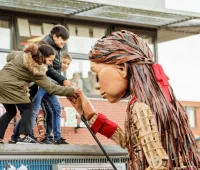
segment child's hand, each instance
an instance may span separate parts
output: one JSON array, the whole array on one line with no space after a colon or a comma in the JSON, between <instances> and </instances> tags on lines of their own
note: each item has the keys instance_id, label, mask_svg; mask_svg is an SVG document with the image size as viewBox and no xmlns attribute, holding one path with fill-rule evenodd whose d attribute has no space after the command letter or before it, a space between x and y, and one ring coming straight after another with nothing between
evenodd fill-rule
<instances>
[{"instance_id":1,"label":"child's hand","mask_svg":"<svg viewBox=\"0 0 200 170\"><path fill-rule=\"evenodd\" d=\"M74 84L70 82L71 81L65 80L64 79L63 86L70 86L70 87Z\"/></svg>"},{"instance_id":2,"label":"child's hand","mask_svg":"<svg viewBox=\"0 0 200 170\"><path fill-rule=\"evenodd\" d=\"M76 95L80 96L82 93L81 89L79 88L74 88L74 95Z\"/></svg>"}]
</instances>

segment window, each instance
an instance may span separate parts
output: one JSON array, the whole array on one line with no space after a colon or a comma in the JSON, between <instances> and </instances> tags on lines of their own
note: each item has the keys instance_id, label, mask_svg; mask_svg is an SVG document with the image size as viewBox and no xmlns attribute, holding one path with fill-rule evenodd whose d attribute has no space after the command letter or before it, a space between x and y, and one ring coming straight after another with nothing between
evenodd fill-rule
<instances>
[{"instance_id":1,"label":"window","mask_svg":"<svg viewBox=\"0 0 200 170\"><path fill-rule=\"evenodd\" d=\"M0 49L11 49L11 30L9 21L4 20L0 20L0 41L1 39L0 44Z\"/></svg>"},{"instance_id":2,"label":"window","mask_svg":"<svg viewBox=\"0 0 200 170\"><path fill-rule=\"evenodd\" d=\"M71 64L69 68L66 73L65 73L68 80L74 84L74 87L78 87L83 90L83 92L87 95L91 96L92 95L98 95L99 93L95 88L96 81L96 77L95 76L90 70L90 64L89 60L85 60L73 59Z\"/></svg>"},{"instance_id":3,"label":"window","mask_svg":"<svg viewBox=\"0 0 200 170\"><path fill-rule=\"evenodd\" d=\"M196 126L196 111L195 107L185 107L186 112L188 116L189 122L191 128L195 128Z\"/></svg>"},{"instance_id":4,"label":"window","mask_svg":"<svg viewBox=\"0 0 200 170\"><path fill-rule=\"evenodd\" d=\"M6 53L0 52L0 69L2 69L6 63L6 60L8 53Z\"/></svg>"},{"instance_id":5,"label":"window","mask_svg":"<svg viewBox=\"0 0 200 170\"><path fill-rule=\"evenodd\" d=\"M0 118L6 111L3 105L1 103L0 106Z\"/></svg>"},{"instance_id":6,"label":"window","mask_svg":"<svg viewBox=\"0 0 200 170\"><path fill-rule=\"evenodd\" d=\"M70 37L68 40L68 44L67 42L68 47L68 51L72 53L77 53L88 54L91 48L98 39L107 34L107 29L105 28L93 27L77 25L67 25L68 31L69 29Z\"/></svg>"},{"instance_id":7,"label":"window","mask_svg":"<svg viewBox=\"0 0 200 170\"><path fill-rule=\"evenodd\" d=\"M19 47L21 47L25 45L29 42L35 42L41 40L44 36L49 34L50 32L50 31L54 25L54 24L38 22L36 22L26 19L19 18L17 19L18 37Z\"/></svg>"}]
</instances>

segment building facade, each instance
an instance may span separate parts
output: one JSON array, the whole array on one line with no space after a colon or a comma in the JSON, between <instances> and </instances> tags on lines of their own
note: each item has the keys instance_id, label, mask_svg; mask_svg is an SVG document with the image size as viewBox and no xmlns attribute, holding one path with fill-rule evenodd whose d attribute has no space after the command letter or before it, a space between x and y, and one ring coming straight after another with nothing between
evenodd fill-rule
<instances>
[{"instance_id":1,"label":"building facade","mask_svg":"<svg viewBox=\"0 0 200 170\"><path fill-rule=\"evenodd\" d=\"M94 87L96 80L90 70L90 64L88 58L88 52L97 39L114 31L125 29L129 30L138 34L148 43L155 56L155 61L157 61L157 43L171 39L197 34L200 30L196 30L191 26L184 29L175 25L192 20L199 19L195 14L181 14L157 11L152 11L141 9L136 9L125 7L121 7L91 2L75 1L43 1L39 2L31 1L19 1L13 1L13 3L2 1L0 8L0 69L6 64L6 55L13 50L22 50L24 45L48 34L53 26L57 24L63 24L69 31L70 37L67 43L67 50L72 55L73 59L71 66L64 74L71 82L79 80L79 86L91 100L97 111L106 114L111 119L119 124L123 128L126 111L127 101L125 100L115 104L110 104L106 101L102 99ZM71 144L95 144L95 142L84 125L79 119L69 102L64 98L59 98L63 108L61 121L63 137ZM195 135L200 136L200 124L198 123L200 110L200 102L181 101L186 109L189 117L189 121ZM14 125L19 118L19 114L10 124L7 130L5 140L7 142L11 135ZM113 145L114 143L102 136L97 135L102 143L106 145ZM1 107L1 114L4 110ZM163 7L163 3L159 5ZM37 135L37 127L35 131ZM102 13L97 12L102 11Z\"/></svg>"}]
</instances>

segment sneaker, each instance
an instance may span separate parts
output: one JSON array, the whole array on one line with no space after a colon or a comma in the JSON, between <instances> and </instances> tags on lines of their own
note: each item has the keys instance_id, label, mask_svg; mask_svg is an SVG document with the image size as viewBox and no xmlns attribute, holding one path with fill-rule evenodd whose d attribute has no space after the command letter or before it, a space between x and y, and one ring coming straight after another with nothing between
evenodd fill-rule
<instances>
[{"instance_id":1,"label":"sneaker","mask_svg":"<svg viewBox=\"0 0 200 170\"><path fill-rule=\"evenodd\" d=\"M53 144L70 144L65 141L67 139L63 139L62 136L60 139L56 140L53 141Z\"/></svg>"},{"instance_id":2,"label":"sneaker","mask_svg":"<svg viewBox=\"0 0 200 170\"><path fill-rule=\"evenodd\" d=\"M52 142L47 138L44 139L38 142L41 144L52 144Z\"/></svg>"},{"instance_id":3,"label":"sneaker","mask_svg":"<svg viewBox=\"0 0 200 170\"><path fill-rule=\"evenodd\" d=\"M0 144L4 144L3 139L0 138Z\"/></svg>"},{"instance_id":4,"label":"sneaker","mask_svg":"<svg viewBox=\"0 0 200 170\"><path fill-rule=\"evenodd\" d=\"M16 143L17 144L39 144L37 140L36 140L32 137L28 135L23 138L19 139L18 140Z\"/></svg>"},{"instance_id":5,"label":"sneaker","mask_svg":"<svg viewBox=\"0 0 200 170\"><path fill-rule=\"evenodd\" d=\"M48 136L48 139L52 144L54 140L53 141L53 136Z\"/></svg>"}]
</instances>

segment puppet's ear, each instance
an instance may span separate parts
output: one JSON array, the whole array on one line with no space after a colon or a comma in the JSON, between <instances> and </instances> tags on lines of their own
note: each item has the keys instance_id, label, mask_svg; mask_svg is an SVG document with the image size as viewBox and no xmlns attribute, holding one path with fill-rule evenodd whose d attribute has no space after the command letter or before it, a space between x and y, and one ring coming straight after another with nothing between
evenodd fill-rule
<instances>
[{"instance_id":1,"label":"puppet's ear","mask_svg":"<svg viewBox=\"0 0 200 170\"><path fill-rule=\"evenodd\" d=\"M119 72L122 76L122 77L126 78L128 73L127 70L127 64L125 63L121 63L123 64L116 64L116 66Z\"/></svg>"}]
</instances>

